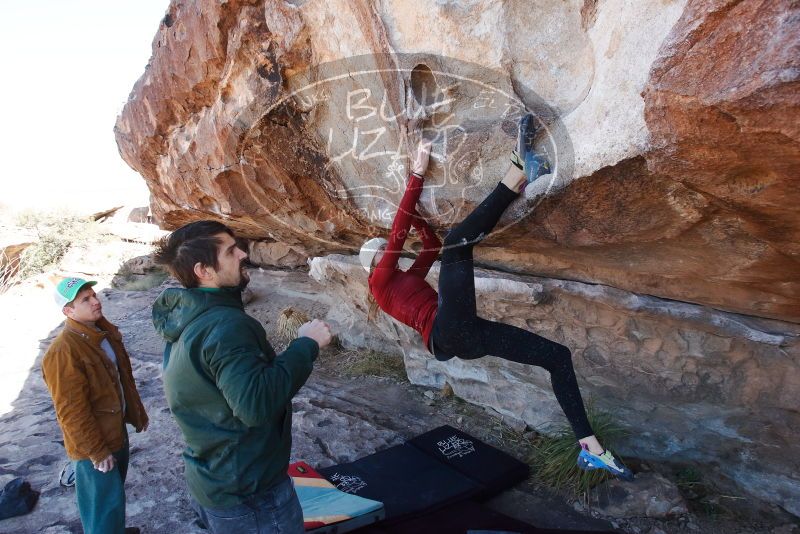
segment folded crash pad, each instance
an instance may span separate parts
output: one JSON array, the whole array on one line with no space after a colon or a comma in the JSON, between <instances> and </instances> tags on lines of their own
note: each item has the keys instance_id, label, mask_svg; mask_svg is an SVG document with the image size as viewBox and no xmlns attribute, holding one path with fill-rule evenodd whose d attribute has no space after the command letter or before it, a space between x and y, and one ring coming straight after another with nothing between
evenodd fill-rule
<instances>
[{"instance_id":1,"label":"folded crash pad","mask_svg":"<svg viewBox=\"0 0 800 534\"><path fill-rule=\"evenodd\" d=\"M320 473L342 491L384 503L387 522L395 521L448 505L471 497L482 490L481 486L455 470L411 445L403 444L373 454L350 463L319 469Z\"/></svg>"},{"instance_id":2,"label":"folded crash pad","mask_svg":"<svg viewBox=\"0 0 800 534\"><path fill-rule=\"evenodd\" d=\"M436 511L388 525L378 524L359 531L359 534L424 534L428 533L445 534L568 534L604 534L600 531L570 530L540 528L497 512L475 501L464 501L447 506ZM609 530L605 534L612 534Z\"/></svg>"},{"instance_id":3,"label":"folded crash pad","mask_svg":"<svg viewBox=\"0 0 800 534\"><path fill-rule=\"evenodd\" d=\"M303 512L306 531L317 534L330 533L345 533L384 519L384 509L382 503L338 490L335 486L326 480L310 466L304 462L290 464L288 471L293 481Z\"/></svg>"},{"instance_id":4,"label":"folded crash pad","mask_svg":"<svg viewBox=\"0 0 800 534\"><path fill-rule=\"evenodd\" d=\"M444 425L411 439L408 443L480 484L482 489L477 498L488 498L526 479L529 475L529 465L522 462L466 433L447 425Z\"/></svg>"}]
</instances>

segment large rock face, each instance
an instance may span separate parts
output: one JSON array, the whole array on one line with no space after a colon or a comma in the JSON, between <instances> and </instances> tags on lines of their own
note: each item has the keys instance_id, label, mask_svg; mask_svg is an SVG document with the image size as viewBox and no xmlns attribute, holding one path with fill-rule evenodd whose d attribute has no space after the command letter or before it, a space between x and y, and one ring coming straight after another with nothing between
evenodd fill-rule
<instances>
[{"instance_id":1,"label":"large rock face","mask_svg":"<svg viewBox=\"0 0 800 534\"><path fill-rule=\"evenodd\" d=\"M523 107L535 111L548 128L540 141L558 167L554 176L531 190L526 204L510 211L502 231L480 250L485 263L519 272L602 283L629 290L767 317L800 322L800 187L796 186L800 169L800 8L795 1L684 0L531 2L520 0L425 0L420 2L347 0L187 2L173 0L154 40L152 60L133 92L114 129L123 158L144 176L152 192L154 214L167 228L208 216L225 220L247 237L283 243L307 254L352 251L367 236L388 226L402 191L406 90L437 106L430 132L437 135L436 156L421 210L442 233L475 205L497 180L506 165L514 120Z\"/></svg>"},{"instance_id":2,"label":"large rock face","mask_svg":"<svg viewBox=\"0 0 800 534\"><path fill-rule=\"evenodd\" d=\"M639 295L606 286L534 277L500 275L494 271L476 271L476 289L479 316L525 328L570 347L584 395L612 414L632 432L622 445L623 452L642 458L697 463L740 486L738 491L748 492L800 515L800 442L796 439L800 418L797 394L800 389L800 325L721 312L706 307ZM344 345L403 353L410 381L441 388L447 381L458 396L545 431L558 422L566 422L552 392L547 371L491 357L475 360L436 361L423 345L419 334L382 313L368 323L366 275L355 257L335 255L312 259L310 275L326 287L333 300L327 319L336 325ZM439 265L433 268L427 280L436 287Z\"/></svg>"},{"instance_id":3,"label":"large rock face","mask_svg":"<svg viewBox=\"0 0 800 534\"><path fill-rule=\"evenodd\" d=\"M403 191L407 142L405 108L412 97L434 112L425 132L434 138L434 157L419 210L441 234L465 216L504 173L517 117L526 109L536 113L542 132L537 141L553 162L554 172L531 186L477 251L484 266L499 270L486 279L493 290L483 299L489 316L542 332L570 346L587 391L636 429L629 445L638 455L699 461L715 467L754 492L800 514L796 427L800 423L797 327L800 315L800 6L796 1L675 0L531 2L527 0L346 0L172 1L155 37L152 59L114 128L122 157L145 178L151 190L153 215L168 229L201 218L219 218L253 241L250 254L263 264L296 265L308 256L355 251L364 238L387 231ZM441 364L430 359L412 333L389 321L371 326L342 317L350 344L403 350L411 379L421 383L453 383L459 395L537 426L558 417L544 374L493 360ZM363 305L347 262L314 267L349 306L339 312L357 318ZM541 294L558 297L533 308Z\"/></svg>"}]
</instances>

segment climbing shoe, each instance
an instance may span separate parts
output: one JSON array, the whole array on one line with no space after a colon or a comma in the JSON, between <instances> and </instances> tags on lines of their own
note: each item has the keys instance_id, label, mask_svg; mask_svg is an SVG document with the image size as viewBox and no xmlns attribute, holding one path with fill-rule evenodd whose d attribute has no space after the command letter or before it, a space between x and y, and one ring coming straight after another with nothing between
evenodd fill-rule
<instances>
[{"instance_id":1,"label":"climbing shoe","mask_svg":"<svg viewBox=\"0 0 800 534\"><path fill-rule=\"evenodd\" d=\"M634 477L633 473L617 459L607 450L600 455L593 454L586 448L582 448L577 460L577 464L580 469L587 470L603 469L620 478L627 481L632 481Z\"/></svg>"},{"instance_id":2,"label":"climbing shoe","mask_svg":"<svg viewBox=\"0 0 800 534\"><path fill-rule=\"evenodd\" d=\"M518 126L518 135L516 148L512 153L511 162L522 170L526 176L527 183L531 183L540 176L551 172L549 163L545 155L541 154L535 152L533 147L536 130L535 121L532 114L526 114L520 120Z\"/></svg>"}]
</instances>

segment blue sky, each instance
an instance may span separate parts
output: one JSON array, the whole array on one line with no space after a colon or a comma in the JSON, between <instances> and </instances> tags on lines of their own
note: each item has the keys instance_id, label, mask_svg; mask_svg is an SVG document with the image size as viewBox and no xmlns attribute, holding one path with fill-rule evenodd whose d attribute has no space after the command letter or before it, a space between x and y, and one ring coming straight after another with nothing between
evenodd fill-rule
<instances>
[{"instance_id":1,"label":"blue sky","mask_svg":"<svg viewBox=\"0 0 800 534\"><path fill-rule=\"evenodd\" d=\"M92 1L44 0L36 2L0 1L0 181L3 185L0 204L12 208L33 207L50 208L67 204L79 211L89 211L123 203L147 204L147 190L141 177L129 168L119 156L113 134L114 123L136 80L141 76L150 57L151 44L168 5L168 0L132 0Z\"/></svg>"}]
</instances>

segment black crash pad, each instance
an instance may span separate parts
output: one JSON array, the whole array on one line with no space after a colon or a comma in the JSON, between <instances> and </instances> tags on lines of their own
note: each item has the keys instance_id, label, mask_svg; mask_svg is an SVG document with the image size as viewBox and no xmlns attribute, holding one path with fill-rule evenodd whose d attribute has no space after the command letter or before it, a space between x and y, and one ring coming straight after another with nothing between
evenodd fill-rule
<instances>
[{"instance_id":1,"label":"black crash pad","mask_svg":"<svg viewBox=\"0 0 800 534\"><path fill-rule=\"evenodd\" d=\"M350 463L318 469L320 473L342 491L384 503L387 523L410 517L470 498L483 490L481 486L443 463L407 444L402 444L373 454Z\"/></svg>"},{"instance_id":2,"label":"black crash pad","mask_svg":"<svg viewBox=\"0 0 800 534\"><path fill-rule=\"evenodd\" d=\"M471 533L475 534L492 532L496 533L523 534L602 534L598 531L576 530L561 530L537 527L502 514L474 501L462 501L429 513L388 525L377 524L364 529L359 529L357 534L464 534Z\"/></svg>"},{"instance_id":3,"label":"black crash pad","mask_svg":"<svg viewBox=\"0 0 800 534\"><path fill-rule=\"evenodd\" d=\"M482 488L478 498L488 498L526 479L529 475L529 465L481 441L474 437L448 425L444 425L411 439L408 443L480 484Z\"/></svg>"}]
</instances>

